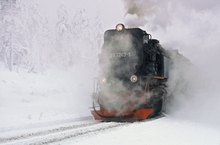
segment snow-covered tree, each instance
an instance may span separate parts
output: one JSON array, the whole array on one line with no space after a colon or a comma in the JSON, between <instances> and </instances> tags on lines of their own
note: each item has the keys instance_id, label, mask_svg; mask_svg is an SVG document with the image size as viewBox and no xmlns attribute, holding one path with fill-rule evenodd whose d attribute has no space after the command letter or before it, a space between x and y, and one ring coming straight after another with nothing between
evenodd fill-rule
<instances>
[{"instance_id":1,"label":"snow-covered tree","mask_svg":"<svg viewBox=\"0 0 220 145\"><path fill-rule=\"evenodd\" d=\"M39 72L43 71L49 67L64 68L70 68L79 63L89 63L94 64L94 62L97 58L96 56L101 46L102 29L101 28L99 18L89 18L85 10L79 10L74 13L70 13L64 5L59 6L56 13L56 19L53 19L42 14L38 5L32 1L19 0L2 0L0 8L0 57L0 62L12 71L19 71L19 69L24 69L30 72Z\"/></svg>"}]
</instances>

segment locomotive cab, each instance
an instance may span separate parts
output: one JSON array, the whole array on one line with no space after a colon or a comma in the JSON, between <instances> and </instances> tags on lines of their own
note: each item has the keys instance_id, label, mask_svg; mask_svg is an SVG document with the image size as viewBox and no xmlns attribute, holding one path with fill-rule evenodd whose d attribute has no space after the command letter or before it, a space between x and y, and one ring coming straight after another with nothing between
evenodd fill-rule
<instances>
[{"instance_id":1,"label":"locomotive cab","mask_svg":"<svg viewBox=\"0 0 220 145\"><path fill-rule=\"evenodd\" d=\"M97 82L97 86L94 93L94 101L100 108L97 110L94 102L92 113L96 120L109 120L117 118L127 118L137 120L141 120L158 115L162 109L163 99L166 94L166 79L167 81L165 63L165 51L160 45L158 40L151 38L151 35L139 28L132 28L128 29L122 24L118 24L115 29L107 30L104 35L104 42L100 56L100 66L101 70L100 81Z\"/></svg>"}]
</instances>

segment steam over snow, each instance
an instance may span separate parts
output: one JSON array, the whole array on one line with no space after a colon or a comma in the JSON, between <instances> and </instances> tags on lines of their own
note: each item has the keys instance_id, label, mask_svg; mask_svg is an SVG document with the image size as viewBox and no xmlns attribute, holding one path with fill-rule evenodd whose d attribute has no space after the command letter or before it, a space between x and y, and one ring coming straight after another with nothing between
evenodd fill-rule
<instances>
[{"instance_id":1,"label":"steam over snow","mask_svg":"<svg viewBox=\"0 0 220 145\"><path fill-rule=\"evenodd\" d=\"M198 121L218 124L220 120L220 109L218 103L220 101L219 90L219 79L218 74L220 73L220 69L218 63L220 61L219 57L220 51L219 52L220 41L218 41L220 33L220 23L219 19L220 13L220 3L216 0L207 1L209 0L200 1L196 0L179 1L171 0L166 1L148 0L124 0L125 18L126 25L133 27L135 26L144 28L153 35L153 37L160 40L164 48L169 49L178 49L180 53L187 57L193 65L192 69L185 67L181 61L174 59L176 67L171 70L172 73L170 83L170 87L176 85L181 88L175 90L173 102L169 109L171 114L175 114L181 118L197 120ZM189 85L184 85L187 81Z\"/></svg>"}]
</instances>

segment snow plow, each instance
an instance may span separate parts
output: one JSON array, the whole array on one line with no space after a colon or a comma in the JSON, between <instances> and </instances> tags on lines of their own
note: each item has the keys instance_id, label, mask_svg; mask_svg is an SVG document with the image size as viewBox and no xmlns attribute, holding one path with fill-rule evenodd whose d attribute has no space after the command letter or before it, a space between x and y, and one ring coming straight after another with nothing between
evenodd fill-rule
<instances>
[{"instance_id":1,"label":"snow plow","mask_svg":"<svg viewBox=\"0 0 220 145\"><path fill-rule=\"evenodd\" d=\"M92 115L93 115L95 120L112 121L128 121L143 120L149 118L149 116L155 111L152 109L147 109L145 108L132 111L126 112L122 113L124 114L117 115L119 114L115 111L113 112L108 111L103 108L99 109L101 110L92 111Z\"/></svg>"},{"instance_id":2,"label":"snow plow","mask_svg":"<svg viewBox=\"0 0 220 145\"><path fill-rule=\"evenodd\" d=\"M115 29L107 30L104 35L104 42L99 59L101 72L99 78L95 81L93 97L93 109L91 112L95 120L110 121L129 121L142 120L154 117L160 115L163 110L163 107L167 93L166 89L167 85L169 60L168 56L165 49L163 49L158 40L154 39L145 31L139 28L127 28L122 24L118 24Z\"/></svg>"}]
</instances>

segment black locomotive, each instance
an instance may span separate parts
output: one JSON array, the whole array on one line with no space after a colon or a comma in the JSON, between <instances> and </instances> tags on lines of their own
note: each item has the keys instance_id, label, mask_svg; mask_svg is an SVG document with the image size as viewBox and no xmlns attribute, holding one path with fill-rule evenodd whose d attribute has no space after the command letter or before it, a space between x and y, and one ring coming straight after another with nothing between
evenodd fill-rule
<instances>
[{"instance_id":1,"label":"black locomotive","mask_svg":"<svg viewBox=\"0 0 220 145\"><path fill-rule=\"evenodd\" d=\"M104 42L100 56L100 62L101 74L95 86L95 90L93 96L94 101L92 114L96 120L142 120L159 115L162 112L164 103L167 93L166 88L168 76L169 58L165 49L162 48L158 40L154 39L145 31L139 28L127 28L122 24L118 24L115 29L107 30L104 35Z\"/></svg>"}]
</instances>

